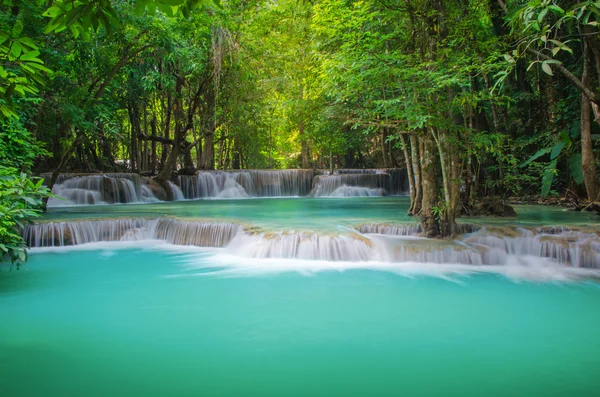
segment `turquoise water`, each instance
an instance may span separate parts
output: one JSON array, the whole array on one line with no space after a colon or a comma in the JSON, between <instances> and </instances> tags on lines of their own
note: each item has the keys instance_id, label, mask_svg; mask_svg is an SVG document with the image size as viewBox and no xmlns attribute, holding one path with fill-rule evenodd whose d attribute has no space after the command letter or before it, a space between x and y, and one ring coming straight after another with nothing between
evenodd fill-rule
<instances>
[{"instance_id":1,"label":"turquoise water","mask_svg":"<svg viewBox=\"0 0 600 397\"><path fill-rule=\"evenodd\" d=\"M369 222L394 223L415 223L418 219L406 215L410 200L406 197L373 197L371 198L270 198L239 200L206 200L119 205L65 207L51 208L41 220L58 220L82 218L173 216L183 218L195 218L237 221L276 230L287 229L301 229L320 230L335 229L338 225L349 226ZM461 218L461 222L470 223L523 225L527 226L584 224L597 226L600 219L595 213L569 211L565 208L530 205L514 206L520 216L516 218L497 218L491 217Z\"/></svg>"},{"instance_id":2,"label":"turquoise water","mask_svg":"<svg viewBox=\"0 0 600 397\"><path fill-rule=\"evenodd\" d=\"M229 273L215 263L219 252L199 249L95 248L33 254L25 270L0 273L0 392L2 396L437 396L583 396L600 395L598 372L600 361L600 284L581 282L559 284L516 281L494 274L457 274L451 280L428 276L407 277L383 271L361 270L309 272L248 273L243 270Z\"/></svg>"},{"instance_id":3,"label":"turquoise water","mask_svg":"<svg viewBox=\"0 0 600 397\"><path fill-rule=\"evenodd\" d=\"M172 246L160 241L147 240L88 244L79 247L35 250L20 272L0 265L0 396L18 396L367 396L600 396L598 373L600 365L600 285L597 272L558 266L533 267L518 263L508 266L441 265L412 263L338 262L245 258L223 249ZM417 221L407 216L408 198L389 198L212 200L134 205L90 206L52 209L42 220L64 220L81 218L148 217L168 216L236 221L275 230L296 229L326 231L367 222L406 223ZM503 225L588 225L598 228L598 216L539 206L517 206L518 219L464 218L461 222Z\"/></svg>"}]
</instances>

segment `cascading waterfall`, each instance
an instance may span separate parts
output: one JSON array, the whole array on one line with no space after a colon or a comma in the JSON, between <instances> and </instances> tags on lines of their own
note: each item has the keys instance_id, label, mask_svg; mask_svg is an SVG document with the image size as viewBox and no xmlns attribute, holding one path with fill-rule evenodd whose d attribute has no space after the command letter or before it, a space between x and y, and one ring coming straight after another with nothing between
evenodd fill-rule
<instances>
[{"instance_id":1,"label":"cascading waterfall","mask_svg":"<svg viewBox=\"0 0 600 397\"><path fill-rule=\"evenodd\" d=\"M369 223L358 225L355 229L362 234L379 234L401 236L416 236L423 231L421 224L391 224ZM457 224L457 234L463 234L472 233L480 229L480 227L472 224Z\"/></svg>"},{"instance_id":2,"label":"cascading waterfall","mask_svg":"<svg viewBox=\"0 0 600 397\"><path fill-rule=\"evenodd\" d=\"M193 176L181 175L175 183L168 181L174 200L209 198L236 199L252 197L300 197L304 196L367 197L403 194L407 191L405 169L394 169L338 170L332 175L328 175L328 171L295 169L291 170L251 170L229 171L199 171ZM154 202L159 201L148 186L141 183L139 175L130 173L109 173L105 174L60 174L52 192L63 199L50 198L48 206L56 206ZM41 176L49 179L49 173Z\"/></svg>"},{"instance_id":3,"label":"cascading waterfall","mask_svg":"<svg viewBox=\"0 0 600 397\"><path fill-rule=\"evenodd\" d=\"M340 170L336 171L332 174L327 173L323 175L315 176L313 184L313 188L310 194L315 197L331 196L338 197L356 197L390 195L396 195L406 193L406 180L404 176L404 170L390 170L366 169L364 170Z\"/></svg>"},{"instance_id":4,"label":"cascading waterfall","mask_svg":"<svg viewBox=\"0 0 600 397\"><path fill-rule=\"evenodd\" d=\"M195 176L178 176L178 183L186 199L211 198L236 198L259 197L304 196L310 192L314 171L310 170L246 170L242 171L199 171Z\"/></svg>"},{"instance_id":5,"label":"cascading waterfall","mask_svg":"<svg viewBox=\"0 0 600 397\"><path fill-rule=\"evenodd\" d=\"M56 195L64 199L51 198L48 202L48 206L82 205L93 204L131 203L142 202L153 202L158 201L149 188L141 184L139 174L120 174L115 174L90 175L64 174L59 175L52 191ZM44 178L49 178L49 175L43 175Z\"/></svg>"},{"instance_id":6,"label":"cascading waterfall","mask_svg":"<svg viewBox=\"0 0 600 397\"><path fill-rule=\"evenodd\" d=\"M357 186L350 186L344 185L335 189L330 195L332 197L375 197L382 196L386 193L384 189L376 189Z\"/></svg>"},{"instance_id":7,"label":"cascading waterfall","mask_svg":"<svg viewBox=\"0 0 600 397\"><path fill-rule=\"evenodd\" d=\"M185 199L185 197L182 191L179 186L174 183L170 181L167 181L168 185L170 188L173 196L173 200L176 201L180 201Z\"/></svg>"},{"instance_id":8,"label":"cascading waterfall","mask_svg":"<svg viewBox=\"0 0 600 397\"><path fill-rule=\"evenodd\" d=\"M202 247L222 247L229 243L234 236L241 230L241 226L235 223L223 222L195 221L185 221L168 218L148 219L123 219L54 222L25 225L22 232L25 242L31 247L60 247L97 242L122 241L134 241L151 239L162 240L177 245L190 245Z\"/></svg>"},{"instance_id":9,"label":"cascading waterfall","mask_svg":"<svg viewBox=\"0 0 600 397\"><path fill-rule=\"evenodd\" d=\"M396 263L412 262L444 264L489 265L511 265L520 264L527 258L532 258L540 263L552 263L565 266L600 269L600 235L595 231L553 229L551 234L542 229L481 229L476 231L476 226L464 225L463 229L470 232L455 240L435 240L414 236L420 232L419 225L387 225L367 224L344 232L332 234L320 234L312 232L267 232L254 229L245 229L235 222L189 221L168 218L149 219L134 219L96 220L42 223L25 226L23 230L24 240L32 247L57 247L103 241L124 241L151 239L161 240L176 245L190 245L204 247L223 247L228 254L259 259L274 258L355 262L378 261Z\"/></svg>"}]
</instances>

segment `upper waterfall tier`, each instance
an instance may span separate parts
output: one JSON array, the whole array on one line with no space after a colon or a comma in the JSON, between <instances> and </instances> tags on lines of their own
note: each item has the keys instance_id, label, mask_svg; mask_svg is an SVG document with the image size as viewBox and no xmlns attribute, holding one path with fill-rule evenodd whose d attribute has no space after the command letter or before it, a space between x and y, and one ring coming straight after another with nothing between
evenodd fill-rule
<instances>
[{"instance_id":1,"label":"upper waterfall tier","mask_svg":"<svg viewBox=\"0 0 600 397\"><path fill-rule=\"evenodd\" d=\"M160 240L177 245L190 245L202 247L223 247L226 253L247 258L267 259L272 258L328 261L405 263L410 262L443 264L487 265L540 266L559 265L575 267L600 269L600 237L597 231L589 230L546 228L533 229L517 228L497 228L489 229L464 226L464 230L474 232L465 234L454 240L434 240L418 237L419 228L414 225L363 225L337 233L296 232L292 231L267 232L230 222L176 220L171 218L151 219L125 219L42 223L24 226L23 233L25 241L32 247L58 247L104 241Z\"/></svg>"},{"instance_id":2,"label":"upper waterfall tier","mask_svg":"<svg viewBox=\"0 0 600 397\"><path fill-rule=\"evenodd\" d=\"M328 171L305 169L285 170L198 171L193 175L180 175L176 180L167 182L175 201L187 199L215 198L228 199L240 199L252 197L300 197L307 196L362 197L405 194L408 188L404 169L394 169L336 170L332 176ZM166 192L158 193L163 188L147 179L131 173L108 173L104 174L60 174L53 188L53 193L63 199L51 198L48 203L49 207L80 205L152 202L166 199ZM44 179L49 179L50 175L45 173Z\"/></svg>"}]
</instances>

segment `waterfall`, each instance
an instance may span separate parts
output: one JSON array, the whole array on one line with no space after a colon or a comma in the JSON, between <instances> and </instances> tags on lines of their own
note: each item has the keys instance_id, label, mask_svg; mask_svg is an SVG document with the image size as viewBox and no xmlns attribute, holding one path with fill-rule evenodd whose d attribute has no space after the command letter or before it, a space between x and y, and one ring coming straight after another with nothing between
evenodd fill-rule
<instances>
[{"instance_id":1,"label":"waterfall","mask_svg":"<svg viewBox=\"0 0 600 397\"><path fill-rule=\"evenodd\" d=\"M50 207L55 206L122 203L151 202L158 201L150 189L142 185L138 174L101 174L103 175L60 174L52 191L56 195L65 199L51 198L48 203ZM49 175L43 175L44 178L49 178Z\"/></svg>"},{"instance_id":2,"label":"waterfall","mask_svg":"<svg viewBox=\"0 0 600 397\"><path fill-rule=\"evenodd\" d=\"M168 185L170 188L173 196L173 200L176 201L180 201L185 199L184 195L180 187L170 181L167 181Z\"/></svg>"},{"instance_id":3,"label":"waterfall","mask_svg":"<svg viewBox=\"0 0 600 397\"><path fill-rule=\"evenodd\" d=\"M317 197L338 195L355 196L394 194L396 190L393 186L393 178L388 172L376 172L379 170L368 170L372 172L350 173L341 173L330 175L319 175L314 178L313 187L310 195Z\"/></svg>"},{"instance_id":4,"label":"waterfall","mask_svg":"<svg viewBox=\"0 0 600 397\"><path fill-rule=\"evenodd\" d=\"M379 234L401 236L415 236L423 232L422 228L420 224L390 224L368 223L356 226L355 229L359 232L365 234ZM457 224L457 233L460 234L472 233L480 229L480 227L472 224Z\"/></svg>"},{"instance_id":5,"label":"waterfall","mask_svg":"<svg viewBox=\"0 0 600 397\"><path fill-rule=\"evenodd\" d=\"M407 195L409 188L406 169L400 168L392 168L390 169L340 169L334 171L333 175L345 175L349 174L372 175L389 175L387 186L377 186L380 188L384 188L387 195ZM326 176L330 175L330 171L323 171L319 174ZM363 186L373 187L371 185L360 185Z\"/></svg>"},{"instance_id":6,"label":"waterfall","mask_svg":"<svg viewBox=\"0 0 600 397\"><path fill-rule=\"evenodd\" d=\"M310 192L314 171L310 170L244 170L242 171L199 171L195 176L179 176L177 181L186 199L211 198L236 198L259 197L304 196Z\"/></svg>"},{"instance_id":7,"label":"waterfall","mask_svg":"<svg viewBox=\"0 0 600 397\"><path fill-rule=\"evenodd\" d=\"M330 196L333 197L373 197L382 196L386 193L384 189L376 189L363 187L342 185L333 191Z\"/></svg>"},{"instance_id":8,"label":"waterfall","mask_svg":"<svg viewBox=\"0 0 600 397\"><path fill-rule=\"evenodd\" d=\"M22 231L23 238L29 247L58 247L85 244L95 242L120 241L133 241L149 239L163 240L175 245L191 245L203 247L223 247L241 230L241 226L235 223L199 221L182 221L168 218L148 219L119 219L54 222L25 225Z\"/></svg>"},{"instance_id":9,"label":"waterfall","mask_svg":"<svg viewBox=\"0 0 600 397\"><path fill-rule=\"evenodd\" d=\"M168 218L152 219L124 219L53 222L26 225L21 232L27 244L32 247L58 247L104 241L117 241L155 239L178 245L188 245L204 247L223 247L227 253L249 258L265 259L270 258L358 262L375 261L394 263L418 262L423 263L479 265L523 265L533 262L543 266L554 265L600 269L600 237L597 231L564 229L561 233L556 228L553 234L527 229L481 229L464 235L455 240L444 240L430 239L415 236L420 230L419 225L384 225L370 224L358 226L356 229L334 234L321 234L313 232L265 232L253 228L246 230L236 223L209 221L187 221ZM465 225L464 231L474 231L477 226Z\"/></svg>"},{"instance_id":10,"label":"waterfall","mask_svg":"<svg viewBox=\"0 0 600 397\"><path fill-rule=\"evenodd\" d=\"M169 182L175 200L209 198L234 199L253 197L301 197L306 196L365 197L403 194L407 191L405 169L388 169L338 170L332 175L326 175L328 171L320 171L300 169L290 170L246 170L224 171L199 171L193 176L180 175L175 183ZM49 199L49 207L58 206L127 203L154 202L159 201L148 186L141 183L139 175L130 173L109 173L105 174L60 174L53 189L53 193L65 199ZM47 179L51 176L45 173L42 177Z\"/></svg>"},{"instance_id":11,"label":"waterfall","mask_svg":"<svg viewBox=\"0 0 600 397\"><path fill-rule=\"evenodd\" d=\"M190 245L202 247L222 247L227 245L242 228L237 223L222 222L184 221L166 218L161 218L154 222L151 227L153 238L166 241L175 245Z\"/></svg>"}]
</instances>

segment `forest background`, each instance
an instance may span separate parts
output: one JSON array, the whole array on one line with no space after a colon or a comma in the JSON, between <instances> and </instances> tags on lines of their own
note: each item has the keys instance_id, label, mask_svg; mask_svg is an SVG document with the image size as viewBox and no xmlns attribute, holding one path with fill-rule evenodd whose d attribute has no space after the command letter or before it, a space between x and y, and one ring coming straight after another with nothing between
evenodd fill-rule
<instances>
[{"instance_id":1,"label":"forest background","mask_svg":"<svg viewBox=\"0 0 600 397\"><path fill-rule=\"evenodd\" d=\"M428 236L454 235L457 216L472 213L481 197L564 196L584 208L599 200L598 163L600 83L600 2L491 0L235 0L218 2L203 0L2 0L0 15L0 250L13 261L23 260L26 254L17 228L41 210L44 200L60 172L135 172L152 177L162 187L174 174L216 169L283 168L406 168L410 185L411 213L419 216ZM32 177L44 172L53 174L44 184Z\"/></svg>"}]
</instances>

